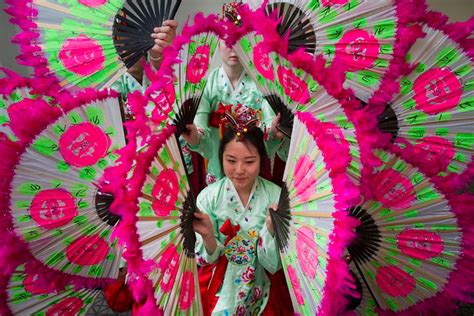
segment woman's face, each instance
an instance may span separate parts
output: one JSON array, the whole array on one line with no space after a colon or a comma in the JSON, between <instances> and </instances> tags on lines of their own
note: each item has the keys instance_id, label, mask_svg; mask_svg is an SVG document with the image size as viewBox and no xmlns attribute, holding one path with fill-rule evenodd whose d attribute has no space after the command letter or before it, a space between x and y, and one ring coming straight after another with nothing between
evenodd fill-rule
<instances>
[{"instance_id":1,"label":"woman's face","mask_svg":"<svg viewBox=\"0 0 474 316\"><path fill-rule=\"evenodd\" d=\"M260 171L260 156L256 147L250 143L242 141L237 142L235 138L226 145L223 154L223 167L225 175L231 180L238 192L245 191L250 191Z\"/></svg>"},{"instance_id":2,"label":"woman's face","mask_svg":"<svg viewBox=\"0 0 474 316\"><path fill-rule=\"evenodd\" d=\"M226 46L225 42L221 40L219 44L220 51L223 63L230 67L232 67L241 66L240 61L234 50Z\"/></svg>"}]
</instances>

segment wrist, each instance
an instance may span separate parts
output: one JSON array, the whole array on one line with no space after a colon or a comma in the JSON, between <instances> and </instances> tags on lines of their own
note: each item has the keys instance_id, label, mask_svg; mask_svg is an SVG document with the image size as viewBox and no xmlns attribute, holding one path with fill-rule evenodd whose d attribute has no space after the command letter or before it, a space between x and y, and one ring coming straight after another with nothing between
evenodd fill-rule
<instances>
[{"instance_id":1,"label":"wrist","mask_svg":"<svg viewBox=\"0 0 474 316\"><path fill-rule=\"evenodd\" d=\"M163 56L161 55L157 57L154 57L149 51L148 56L149 60L153 61L154 62L158 62L162 60Z\"/></svg>"}]
</instances>

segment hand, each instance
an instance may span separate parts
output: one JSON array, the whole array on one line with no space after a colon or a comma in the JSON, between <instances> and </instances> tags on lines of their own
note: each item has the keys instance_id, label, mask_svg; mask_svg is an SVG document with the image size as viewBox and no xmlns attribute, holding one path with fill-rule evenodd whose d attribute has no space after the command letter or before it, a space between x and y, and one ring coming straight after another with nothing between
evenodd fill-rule
<instances>
[{"instance_id":1,"label":"hand","mask_svg":"<svg viewBox=\"0 0 474 316\"><path fill-rule=\"evenodd\" d=\"M276 127L279 126L281 118L281 113L278 113L276 117L272 120L271 129L271 134L274 139L279 140L283 138L284 136L284 134Z\"/></svg>"},{"instance_id":2,"label":"hand","mask_svg":"<svg viewBox=\"0 0 474 316\"><path fill-rule=\"evenodd\" d=\"M274 235L274 229L273 224L271 218L270 212L274 212L276 211L278 207L276 204L272 204L268 210L267 209L266 225L268 230L273 237Z\"/></svg>"},{"instance_id":3,"label":"hand","mask_svg":"<svg viewBox=\"0 0 474 316\"><path fill-rule=\"evenodd\" d=\"M187 124L186 126L188 133L185 132L181 135L185 141L189 144L193 146L198 144L199 142L199 137L197 127L195 124Z\"/></svg>"},{"instance_id":4,"label":"hand","mask_svg":"<svg viewBox=\"0 0 474 316\"><path fill-rule=\"evenodd\" d=\"M151 37L154 38L155 45L152 48L149 53L152 58L158 60L152 60L153 64L157 63L161 63L161 59L163 50L165 47L170 46L176 35L176 30L179 23L175 20L166 20L161 27L154 27L154 33L151 34Z\"/></svg>"},{"instance_id":5,"label":"hand","mask_svg":"<svg viewBox=\"0 0 474 316\"><path fill-rule=\"evenodd\" d=\"M195 212L194 214L195 218L193 222L193 227L194 231L202 236L203 240L208 240L212 238L214 238L214 231L212 222L210 219L209 215L199 212Z\"/></svg>"}]
</instances>

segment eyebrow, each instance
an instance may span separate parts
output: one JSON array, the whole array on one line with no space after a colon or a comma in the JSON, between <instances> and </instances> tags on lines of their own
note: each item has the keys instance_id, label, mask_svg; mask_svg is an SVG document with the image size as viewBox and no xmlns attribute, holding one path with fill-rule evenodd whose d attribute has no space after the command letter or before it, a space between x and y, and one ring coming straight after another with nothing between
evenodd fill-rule
<instances>
[{"instance_id":1,"label":"eyebrow","mask_svg":"<svg viewBox=\"0 0 474 316\"><path fill-rule=\"evenodd\" d=\"M253 159L258 157L256 156L248 156L246 157L242 158L244 159ZM232 158L236 159L236 157L232 155L226 154L225 157L228 158Z\"/></svg>"}]
</instances>

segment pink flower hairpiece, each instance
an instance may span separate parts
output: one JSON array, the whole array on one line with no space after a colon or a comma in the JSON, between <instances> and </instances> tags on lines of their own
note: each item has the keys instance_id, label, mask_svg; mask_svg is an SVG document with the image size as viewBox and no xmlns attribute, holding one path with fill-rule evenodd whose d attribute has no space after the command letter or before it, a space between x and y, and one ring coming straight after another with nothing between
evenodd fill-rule
<instances>
[{"instance_id":1,"label":"pink flower hairpiece","mask_svg":"<svg viewBox=\"0 0 474 316\"><path fill-rule=\"evenodd\" d=\"M232 129L236 135L238 141L241 141L245 133L247 133L250 129L255 128L259 128L261 124L261 112L240 104L236 104L238 105L233 105L230 109L225 112L225 116L223 120L223 124L224 126Z\"/></svg>"}]
</instances>

